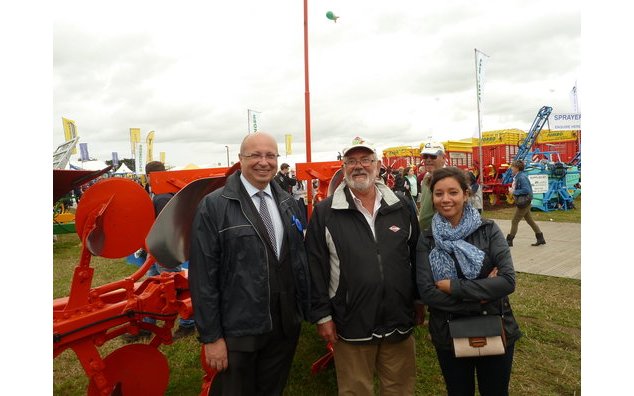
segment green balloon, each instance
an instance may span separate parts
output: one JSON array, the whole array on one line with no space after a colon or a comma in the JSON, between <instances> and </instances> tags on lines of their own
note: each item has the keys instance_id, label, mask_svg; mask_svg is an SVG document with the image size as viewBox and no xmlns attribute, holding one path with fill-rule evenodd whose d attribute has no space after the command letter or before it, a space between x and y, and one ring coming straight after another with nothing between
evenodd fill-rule
<instances>
[{"instance_id":1,"label":"green balloon","mask_svg":"<svg viewBox=\"0 0 634 396\"><path fill-rule=\"evenodd\" d=\"M335 20L339 17L335 16L335 15L332 11L328 11L326 14L327 18L330 20L337 21Z\"/></svg>"}]
</instances>

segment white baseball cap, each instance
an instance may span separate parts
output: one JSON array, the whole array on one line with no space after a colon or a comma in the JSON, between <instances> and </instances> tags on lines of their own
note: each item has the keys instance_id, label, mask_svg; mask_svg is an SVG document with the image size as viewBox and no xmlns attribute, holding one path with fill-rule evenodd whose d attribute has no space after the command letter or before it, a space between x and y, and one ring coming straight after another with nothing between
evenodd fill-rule
<instances>
[{"instance_id":1,"label":"white baseball cap","mask_svg":"<svg viewBox=\"0 0 634 396\"><path fill-rule=\"evenodd\" d=\"M371 143L360 137L355 137L352 142L350 146L343 149L343 156L347 156L345 155L351 150L360 148L364 148L375 153L376 151L374 147Z\"/></svg>"},{"instance_id":2,"label":"white baseball cap","mask_svg":"<svg viewBox=\"0 0 634 396\"><path fill-rule=\"evenodd\" d=\"M423 154L438 155L443 154L445 153L445 149L442 143L436 142L429 142L424 145L424 147L421 152L421 156Z\"/></svg>"}]
</instances>

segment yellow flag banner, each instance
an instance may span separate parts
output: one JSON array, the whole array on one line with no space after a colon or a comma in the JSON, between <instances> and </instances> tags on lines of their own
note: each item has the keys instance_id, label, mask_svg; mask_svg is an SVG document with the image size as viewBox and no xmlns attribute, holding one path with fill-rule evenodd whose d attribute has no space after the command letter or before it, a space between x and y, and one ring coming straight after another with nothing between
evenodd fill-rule
<instances>
[{"instance_id":1,"label":"yellow flag banner","mask_svg":"<svg viewBox=\"0 0 634 396\"><path fill-rule=\"evenodd\" d=\"M153 144L155 132L154 131L150 131L147 136L146 138L147 150L147 161L145 162L149 162L153 161Z\"/></svg>"},{"instance_id":2,"label":"yellow flag banner","mask_svg":"<svg viewBox=\"0 0 634 396\"><path fill-rule=\"evenodd\" d=\"M75 121L62 117L64 133L65 137L65 141L69 141L77 137L77 132L76 128ZM77 149L75 146L72 151L72 154L77 154Z\"/></svg>"},{"instance_id":3,"label":"yellow flag banner","mask_svg":"<svg viewBox=\"0 0 634 396\"><path fill-rule=\"evenodd\" d=\"M285 137L285 144L286 154L287 156L292 154L292 135L290 134L286 134Z\"/></svg>"},{"instance_id":4,"label":"yellow flag banner","mask_svg":"<svg viewBox=\"0 0 634 396\"><path fill-rule=\"evenodd\" d=\"M140 128L130 128L130 138L132 157L136 159L136 144L140 143L141 139L141 133Z\"/></svg>"}]
</instances>

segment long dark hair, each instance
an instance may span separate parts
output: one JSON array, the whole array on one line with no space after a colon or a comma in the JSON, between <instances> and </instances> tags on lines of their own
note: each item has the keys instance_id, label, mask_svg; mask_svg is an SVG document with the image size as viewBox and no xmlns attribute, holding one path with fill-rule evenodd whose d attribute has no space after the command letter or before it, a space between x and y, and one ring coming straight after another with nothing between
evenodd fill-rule
<instances>
[{"instance_id":1,"label":"long dark hair","mask_svg":"<svg viewBox=\"0 0 634 396\"><path fill-rule=\"evenodd\" d=\"M450 177L454 178L459 184L462 190L467 194L468 194L470 190L469 185L467 181L466 176L464 171L456 167L445 167L434 170L431 177L430 188L433 191L435 184L439 181L445 178Z\"/></svg>"}]
</instances>

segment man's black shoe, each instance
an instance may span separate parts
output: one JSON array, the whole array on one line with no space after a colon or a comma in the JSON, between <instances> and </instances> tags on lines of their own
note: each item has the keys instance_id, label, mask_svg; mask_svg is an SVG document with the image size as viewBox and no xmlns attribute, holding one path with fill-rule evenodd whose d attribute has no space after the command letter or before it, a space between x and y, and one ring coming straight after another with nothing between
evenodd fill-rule
<instances>
[{"instance_id":1,"label":"man's black shoe","mask_svg":"<svg viewBox=\"0 0 634 396\"><path fill-rule=\"evenodd\" d=\"M121 336L122 339L127 343L136 343L145 338L149 338L152 334L149 330L141 329L137 335L134 335L127 333Z\"/></svg>"},{"instance_id":2,"label":"man's black shoe","mask_svg":"<svg viewBox=\"0 0 634 396\"><path fill-rule=\"evenodd\" d=\"M195 328L194 326L188 327L179 326L177 330L173 335L173 340L176 340L185 337L189 336L195 333Z\"/></svg>"}]
</instances>

